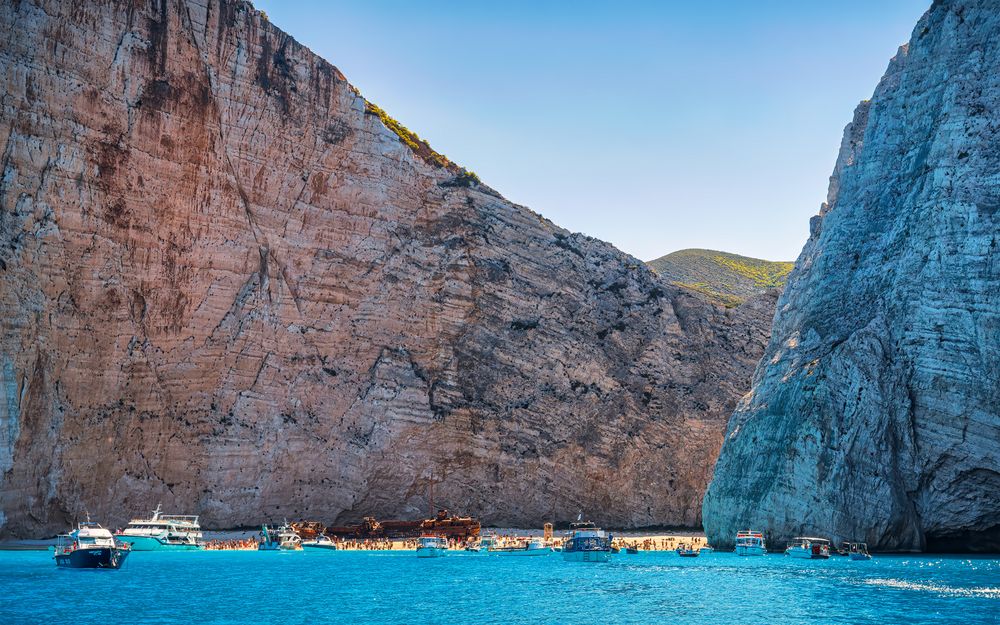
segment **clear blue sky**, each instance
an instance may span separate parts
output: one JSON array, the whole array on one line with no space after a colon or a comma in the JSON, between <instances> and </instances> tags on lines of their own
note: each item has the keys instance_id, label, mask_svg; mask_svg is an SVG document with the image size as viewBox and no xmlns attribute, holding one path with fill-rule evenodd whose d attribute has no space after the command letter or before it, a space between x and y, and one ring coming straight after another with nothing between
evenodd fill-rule
<instances>
[{"instance_id":1,"label":"clear blue sky","mask_svg":"<svg viewBox=\"0 0 1000 625\"><path fill-rule=\"evenodd\" d=\"M339 2L255 0L271 21L338 67L361 92L453 160L477 172L484 181L515 202L524 204L564 227L609 241L645 261L689 246L711 248L775 260L794 260L808 235L808 221L824 198L842 133L858 101L869 97L898 46L904 42L931 0L756 0L609 2L347 0Z\"/></svg>"}]
</instances>

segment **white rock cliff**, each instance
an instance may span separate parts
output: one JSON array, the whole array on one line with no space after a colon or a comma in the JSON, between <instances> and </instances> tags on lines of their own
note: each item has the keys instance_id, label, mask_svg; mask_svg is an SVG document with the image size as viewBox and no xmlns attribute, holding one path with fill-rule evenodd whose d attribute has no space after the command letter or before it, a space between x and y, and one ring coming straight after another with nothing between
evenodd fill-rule
<instances>
[{"instance_id":1,"label":"white rock cliff","mask_svg":"<svg viewBox=\"0 0 1000 625\"><path fill-rule=\"evenodd\" d=\"M714 543L731 545L736 531L748 527L768 531L773 545L800 533L863 541L886 550L995 550L1000 548L1000 36L1000 10L995 2L983 0L937 1L915 27L910 43L899 50L870 101L861 104L846 131L826 203L812 223L811 234L778 305L769 346L755 374L753 388L732 417L703 510L705 528Z\"/></svg>"}]
</instances>

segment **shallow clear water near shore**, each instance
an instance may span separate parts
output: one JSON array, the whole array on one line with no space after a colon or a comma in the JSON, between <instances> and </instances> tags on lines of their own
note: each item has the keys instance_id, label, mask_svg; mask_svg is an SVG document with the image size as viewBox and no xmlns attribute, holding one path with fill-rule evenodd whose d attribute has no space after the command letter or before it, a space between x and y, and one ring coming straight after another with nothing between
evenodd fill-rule
<instances>
[{"instance_id":1,"label":"shallow clear water near shore","mask_svg":"<svg viewBox=\"0 0 1000 625\"><path fill-rule=\"evenodd\" d=\"M255 624L506 623L669 623L673 625L720 623L840 623L881 624L894 622L975 625L1000 623L1000 559L959 556L878 556L866 563L838 557L825 561L795 560L779 554L748 559L721 552L686 560L669 551L616 555L609 564L565 563L559 554L532 559L455 553L440 559L419 559L411 552L241 552L133 553L121 571L68 570L55 568L49 552L0 552L0 624L15 625L31 623L116 624L204 623L218 625Z\"/></svg>"}]
</instances>

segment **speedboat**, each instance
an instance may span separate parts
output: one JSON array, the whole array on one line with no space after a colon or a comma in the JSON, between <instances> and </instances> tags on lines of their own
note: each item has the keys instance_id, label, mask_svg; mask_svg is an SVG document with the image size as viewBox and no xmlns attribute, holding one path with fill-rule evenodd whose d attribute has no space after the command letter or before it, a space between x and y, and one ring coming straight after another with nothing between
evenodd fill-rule
<instances>
[{"instance_id":1,"label":"speedboat","mask_svg":"<svg viewBox=\"0 0 1000 625\"><path fill-rule=\"evenodd\" d=\"M258 550L265 551L291 551L302 550L301 538L296 533L287 522L278 528L270 528L266 525L262 526L261 535L262 539L258 546Z\"/></svg>"},{"instance_id":2,"label":"speedboat","mask_svg":"<svg viewBox=\"0 0 1000 625\"><path fill-rule=\"evenodd\" d=\"M337 544L329 537L321 534L314 539L300 542L303 548L311 548L331 550L337 550L338 548Z\"/></svg>"},{"instance_id":3,"label":"speedboat","mask_svg":"<svg viewBox=\"0 0 1000 625\"><path fill-rule=\"evenodd\" d=\"M565 541L562 549L563 559L567 561L588 562L609 562L611 555L611 545L612 537L607 535L605 531L598 528L591 522L576 522L571 525L571 537Z\"/></svg>"},{"instance_id":4,"label":"speedboat","mask_svg":"<svg viewBox=\"0 0 1000 625\"><path fill-rule=\"evenodd\" d=\"M828 559L830 556L830 541L822 538L808 537L796 537L786 548L785 553L793 557L808 559Z\"/></svg>"},{"instance_id":5,"label":"speedboat","mask_svg":"<svg viewBox=\"0 0 1000 625\"><path fill-rule=\"evenodd\" d=\"M851 560L859 561L862 560L870 560L871 556L866 543L848 543L848 552Z\"/></svg>"},{"instance_id":6,"label":"speedboat","mask_svg":"<svg viewBox=\"0 0 1000 625\"><path fill-rule=\"evenodd\" d=\"M132 551L179 550L195 550L203 548L202 537L197 515L161 515L161 505L158 505L149 519L132 519L124 530L114 535L119 541L130 543Z\"/></svg>"},{"instance_id":7,"label":"speedboat","mask_svg":"<svg viewBox=\"0 0 1000 625\"><path fill-rule=\"evenodd\" d=\"M758 556L767 554L763 533L758 531L746 530L737 532L735 544L735 553L739 556Z\"/></svg>"},{"instance_id":8,"label":"speedboat","mask_svg":"<svg viewBox=\"0 0 1000 625\"><path fill-rule=\"evenodd\" d=\"M488 553L497 543L495 536L488 534L481 536L477 541L469 543L465 546L465 551L476 553Z\"/></svg>"},{"instance_id":9,"label":"speedboat","mask_svg":"<svg viewBox=\"0 0 1000 625\"><path fill-rule=\"evenodd\" d=\"M685 545L677 546L676 553L681 557L687 557L691 558L699 556L699 550L689 547Z\"/></svg>"},{"instance_id":10,"label":"speedboat","mask_svg":"<svg viewBox=\"0 0 1000 625\"><path fill-rule=\"evenodd\" d=\"M122 566L131 550L127 544L118 543L110 531L89 520L79 524L76 530L58 537L53 556L57 566L69 568L118 569Z\"/></svg>"},{"instance_id":11,"label":"speedboat","mask_svg":"<svg viewBox=\"0 0 1000 625\"><path fill-rule=\"evenodd\" d=\"M446 537L434 535L423 535L419 537L416 552L417 557L421 558L440 557L447 555L448 547L448 542Z\"/></svg>"},{"instance_id":12,"label":"speedboat","mask_svg":"<svg viewBox=\"0 0 1000 625\"><path fill-rule=\"evenodd\" d=\"M547 556L553 551L539 539L533 539L517 545L500 547L496 546L491 547L488 552L490 555L509 556Z\"/></svg>"}]
</instances>

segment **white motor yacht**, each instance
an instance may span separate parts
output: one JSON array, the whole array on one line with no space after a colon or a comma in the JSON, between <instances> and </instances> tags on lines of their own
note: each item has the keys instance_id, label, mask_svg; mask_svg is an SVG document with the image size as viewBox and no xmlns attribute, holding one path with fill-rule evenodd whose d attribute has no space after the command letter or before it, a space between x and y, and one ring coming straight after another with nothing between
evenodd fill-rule
<instances>
[{"instance_id":1,"label":"white motor yacht","mask_svg":"<svg viewBox=\"0 0 1000 625\"><path fill-rule=\"evenodd\" d=\"M132 519L124 530L114 535L119 541L130 544L133 551L181 550L195 550L203 548L202 535L197 515L161 515L161 506L158 505L149 519Z\"/></svg>"},{"instance_id":2,"label":"white motor yacht","mask_svg":"<svg viewBox=\"0 0 1000 625\"><path fill-rule=\"evenodd\" d=\"M830 541L826 539L813 537L796 537L786 548L785 553L793 557L808 559L828 559L830 556Z\"/></svg>"},{"instance_id":3,"label":"white motor yacht","mask_svg":"<svg viewBox=\"0 0 1000 625\"><path fill-rule=\"evenodd\" d=\"M735 553L739 556L760 556L767 554L763 533L758 531L748 530L737 532L735 544Z\"/></svg>"},{"instance_id":4,"label":"white motor yacht","mask_svg":"<svg viewBox=\"0 0 1000 625\"><path fill-rule=\"evenodd\" d=\"M288 551L302 550L302 543L300 538L286 521L283 525L278 528L270 528L264 524L261 531L261 541L258 546L258 550L265 551L277 550Z\"/></svg>"},{"instance_id":5,"label":"white motor yacht","mask_svg":"<svg viewBox=\"0 0 1000 625\"><path fill-rule=\"evenodd\" d=\"M448 549L448 539L442 536L430 535L423 535L419 537L416 552L417 557L423 558L440 557L447 555Z\"/></svg>"},{"instance_id":6,"label":"white motor yacht","mask_svg":"<svg viewBox=\"0 0 1000 625\"><path fill-rule=\"evenodd\" d=\"M312 540L302 541L302 547L307 548L333 550L337 550L338 548L337 544L328 536L321 534Z\"/></svg>"},{"instance_id":7,"label":"white motor yacht","mask_svg":"<svg viewBox=\"0 0 1000 625\"><path fill-rule=\"evenodd\" d=\"M488 551L489 555L508 556L545 556L549 555L553 552L550 547L544 544L543 539L531 539L515 545L505 546L491 546Z\"/></svg>"}]
</instances>

